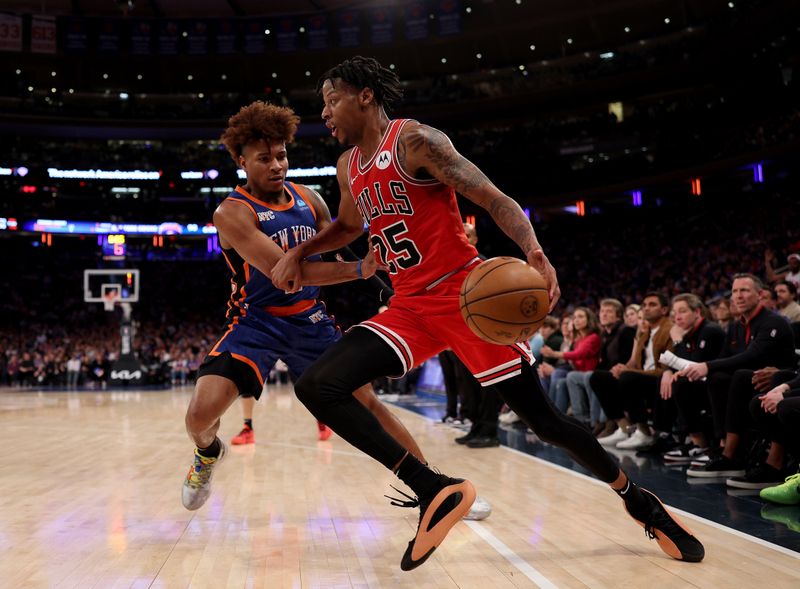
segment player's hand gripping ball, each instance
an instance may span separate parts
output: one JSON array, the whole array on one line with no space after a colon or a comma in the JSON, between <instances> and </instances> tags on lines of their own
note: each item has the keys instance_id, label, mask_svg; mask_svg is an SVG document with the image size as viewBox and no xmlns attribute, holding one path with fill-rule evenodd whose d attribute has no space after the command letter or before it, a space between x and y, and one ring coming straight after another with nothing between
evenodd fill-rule
<instances>
[{"instance_id":1,"label":"player's hand gripping ball","mask_svg":"<svg viewBox=\"0 0 800 589\"><path fill-rule=\"evenodd\" d=\"M497 257L482 262L469 273L461 287L459 301L462 317L472 331L483 340L497 344L506 345L527 340L535 334L547 315L549 308L549 300L546 281L538 271L523 261L513 257Z\"/></svg>"}]
</instances>

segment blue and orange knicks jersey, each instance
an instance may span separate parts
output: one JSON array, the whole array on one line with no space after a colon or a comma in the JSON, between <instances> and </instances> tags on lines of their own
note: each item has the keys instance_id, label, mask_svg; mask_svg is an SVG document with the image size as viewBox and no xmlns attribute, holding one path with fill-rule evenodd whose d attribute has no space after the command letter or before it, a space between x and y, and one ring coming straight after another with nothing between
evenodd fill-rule
<instances>
[{"instance_id":1,"label":"blue and orange knicks jersey","mask_svg":"<svg viewBox=\"0 0 800 589\"><path fill-rule=\"evenodd\" d=\"M400 119L391 121L375 154L363 154L358 147L352 149L348 164L349 185L354 199L364 221L369 227L370 241L380 262L387 266L395 292L401 296L425 292L451 273L478 256L477 250L467 241L454 189L434 179L422 180L411 178L400 166L397 159L397 141L403 127L409 120Z\"/></svg>"},{"instance_id":2,"label":"blue and orange knicks jersey","mask_svg":"<svg viewBox=\"0 0 800 589\"><path fill-rule=\"evenodd\" d=\"M268 277L250 265L233 249L223 249L223 255L233 275L231 279L232 292L227 314L228 318L238 315L252 305L262 308L273 314L282 316L298 313L313 306L319 294L319 287L304 287L297 293L288 294L284 291L276 288ZM312 204L304 199L294 184L286 182L285 189L290 199L285 205L271 205L254 197L241 187L230 193L226 200L240 203L251 210L260 229L285 251L292 248L316 234L316 213ZM319 256L313 256L308 259L319 259Z\"/></svg>"}]
</instances>

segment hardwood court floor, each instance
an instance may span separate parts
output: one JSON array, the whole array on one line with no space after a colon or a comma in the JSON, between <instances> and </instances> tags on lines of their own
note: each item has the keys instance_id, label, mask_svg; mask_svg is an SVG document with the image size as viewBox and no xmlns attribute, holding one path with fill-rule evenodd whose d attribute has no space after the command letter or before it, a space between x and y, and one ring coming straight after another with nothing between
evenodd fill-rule
<instances>
[{"instance_id":1,"label":"hardwood court floor","mask_svg":"<svg viewBox=\"0 0 800 589\"><path fill-rule=\"evenodd\" d=\"M47 393L0 391L0 443L5 451L0 471L0 588L249 587L410 587L433 588L591 587L702 588L800 587L800 560L795 552L777 550L699 521L687 520L706 545L707 559L699 565L669 560L623 512L619 499L603 486L505 448L471 451L452 444L452 429L433 427L428 419L394 407L432 462L448 474L468 476L495 508L489 520L458 524L427 563L407 574L399 569L400 558L415 529L418 511L392 507L383 496L397 480L386 470L335 436L328 442L317 442L315 422L287 388L280 388L256 405L257 446L234 447L216 473L212 498L197 512L187 512L180 504L180 486L190 463L192 448L182 427L189 391L110 393ZM235 405L223 421L221 433L227 439L240 429L240 410Z\"/></svg>"}]
</instances>

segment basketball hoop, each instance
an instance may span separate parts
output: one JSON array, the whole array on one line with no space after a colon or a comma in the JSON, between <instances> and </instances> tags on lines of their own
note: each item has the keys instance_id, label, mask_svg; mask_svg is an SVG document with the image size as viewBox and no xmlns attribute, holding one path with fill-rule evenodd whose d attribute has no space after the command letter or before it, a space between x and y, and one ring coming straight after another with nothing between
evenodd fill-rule
<instances>
[{"instance_id":1,"label":"basketball hoop","mask_svg":"<svg viewBox=\"0 0 800 589\"><path fill-rule=\"evenodd\" d=\"M111 312L113 311L115 306L118 301L119 297L119 292L116 290L110 290L103 294L103 304L106 311Z\"/></svg>"}]
</instances>

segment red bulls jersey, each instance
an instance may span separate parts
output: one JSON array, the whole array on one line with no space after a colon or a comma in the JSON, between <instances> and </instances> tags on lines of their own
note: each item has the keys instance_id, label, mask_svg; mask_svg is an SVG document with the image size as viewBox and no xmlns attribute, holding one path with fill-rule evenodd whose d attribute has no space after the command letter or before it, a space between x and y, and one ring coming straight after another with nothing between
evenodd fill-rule
<instances>
[{"instance_id":1,"label":"red bulls jersey","mask_svg":"<svg viewBox=\"0 0 800 589\"><path fill-rule=\"evenodd\" d=\"M348 165L349 184L356 205L369 229L371 243L380 262L388 267L395 292L400 295L419 294L434 286L440 281L478 256L477 250L467 241L454 190L436 179L422 180L412 178L402 169L397 160L397 143L401 130L409 120L399 119L391 121L375 153L364 155L357 146L351 152Z\"/></svg>"}]
</instances>

